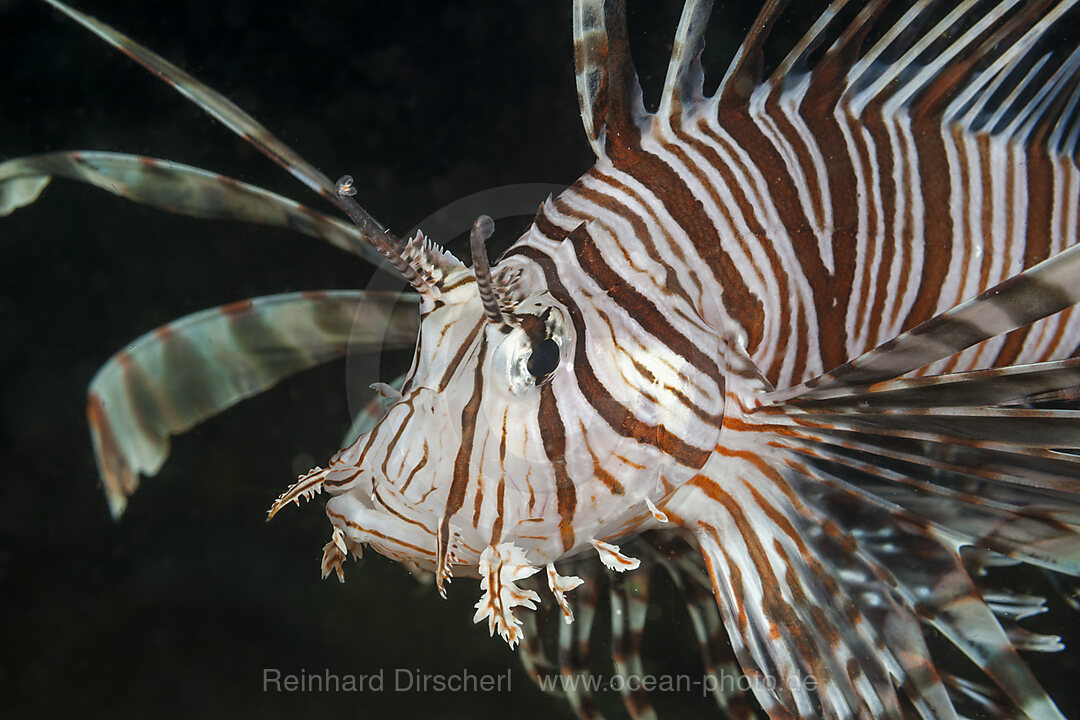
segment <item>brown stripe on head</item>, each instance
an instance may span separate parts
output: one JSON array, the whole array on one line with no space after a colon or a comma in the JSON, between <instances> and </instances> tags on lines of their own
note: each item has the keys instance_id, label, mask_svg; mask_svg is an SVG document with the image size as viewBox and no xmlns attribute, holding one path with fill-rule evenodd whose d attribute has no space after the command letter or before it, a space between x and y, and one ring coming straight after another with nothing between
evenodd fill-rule
<instances>
[{"instance_id":1,"label":"brown stripe on head","mask_svg":"<svg viewBox=\"0 0 1080 720\"><path fill-rule=\"evenodd\" d=\"M544 450L554 472L557 502L557 510L560 516L559 526L564 552L569 550L575 545L575 536L573 523L577 502L575 487L567 471L565 459L566 449L565 429L551 385L547 384L541 389L538 417L538 421Z\"/></svg>"},{"instance_id":2,"label":"brown stripe on head","mask_svg":"<svg viewBox=\"0 0 1080 720\"><path fill-rule=\"evenodd\" d=\"M559 278L555 264L550 256L534 248L526 246L519 248L516 252L535 261L544 273L549 292L556 301L566 308L576 335L572 366L578 386L583 396L610 427L622 436L663 450L681 464L695 469L702 467L710 455L710 451L695 447L665 429L666 446L661 449L658 436L658 426L649 425L641 421L626 407L617 401L596 375L587 356L587 343L584 318L579 307Z\"/></svg>"},{"instance_id":3,"label":"brown stripe on head","mask_svg":"<svg viewBox=\"0 0 1080 720\"><path fill-rule=\"evenodd\" d=\"M723 388L723 381L717 359L708 357L698 346L669 323L657 306L638 291L606 262L589 233L586 224L582 223L566 237L572 244L582 270L588 275L647 332L657 339L661 339L674 351L684 358L700 372L714 381L718 388Z\"/></svg>"},{"instance_id":4,"label":"brown stripe on head","mask_svg":"<svg viewBox=\"0 0 1080 720\"><path fill-rule=\"evenodd\" d=\"M483 392L483 362L487 348L487 335L481 334L479 356L475 365L473 391L469 400L462 409L461 418L461 440L454 464L452 478L443 515L438 525L436 582L440 593L445 596L445 581L450 575L450 519L462 508L470 478L471 460L475 435L476 423ZM470 346L477 330L474 329L465 345ZM481 321L477 327L482 327L485 321Z\"/></svg>"}]
</instances>

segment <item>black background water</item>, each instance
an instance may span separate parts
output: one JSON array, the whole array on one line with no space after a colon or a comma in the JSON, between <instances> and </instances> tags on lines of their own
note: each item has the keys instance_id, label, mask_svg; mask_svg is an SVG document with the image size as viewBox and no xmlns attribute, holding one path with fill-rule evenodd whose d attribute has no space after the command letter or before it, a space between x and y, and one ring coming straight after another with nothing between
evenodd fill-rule
<instances>
[{"instance_id":1,"label":"black background water","mask_svg":"<svg viewBox=\"0 0 1080 720\"><path fill-rule=\"evenodd\" d=\"M346 566L347 584L319 581L318 560L329 529L317 502L264 523L264 510L296 473L329 457L349 422L342 363L308 372L176 439L166 468L143 485L120 524L111 522L96 477L84 415L84 390L94 372L113 352L142 333L193 311L253 296L293 290L364 286L369 268L329 247L284 231L169 216L73 183L59 182L39 202L0 222L0 717L47 717L74 711L85 717L305 717L327 712L342 717L570 716L567 706L536 691L505 644L471 623L476 581L456 580L445 603L396 565L372 555ZM589 166L591 155L580 128L573 82L569 8L560 3L189 2L104 2L80 4L232 98L329 175L357 175L360 201L385 224L402 232L447 203L488 188L520 182L568 183ZM77 26L35 1L0 0L0 159L53 150L98 149L147 154L219 171L320 206L304 188L154 78ZM685 616L662 587L653 614L650 672L698 672ZM262 691L266 667L294 673L387 674L384 692L282 694ZM511 674L512 693L394 693L391 679L397 668L425 673ZM657 10L641 8L630 17L647 87L662 81L667 41L677 20L677 2ZM1065 706L1076 695L1074 655L1043 659L1041 675ZM745 30L747 10L719 4L715 46ZM674 694L656 699L676 717L711 707L711 702ZM614 710L619 697L609 693L601 701Z\"/></svg>"}]
</instances>

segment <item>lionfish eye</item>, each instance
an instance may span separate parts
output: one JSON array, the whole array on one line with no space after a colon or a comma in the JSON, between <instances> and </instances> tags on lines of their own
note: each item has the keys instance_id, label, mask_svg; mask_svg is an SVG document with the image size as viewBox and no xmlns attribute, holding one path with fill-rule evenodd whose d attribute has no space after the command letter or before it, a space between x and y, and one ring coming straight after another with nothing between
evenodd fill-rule
<instances>
[{"instance_id":1,"label":"lionfish eye","mask_svg":"<svg viewBox=\"0 0 1080 720\"><path fill-rule=\"evenodd\" d=\"M536 379L536 383L539 384L548 378L557 368L560 358L560 349L558 344L553 338L548 338L533 347L532 352L526 363L526 367L530 374Z\"/></svg>"}]
</instances>

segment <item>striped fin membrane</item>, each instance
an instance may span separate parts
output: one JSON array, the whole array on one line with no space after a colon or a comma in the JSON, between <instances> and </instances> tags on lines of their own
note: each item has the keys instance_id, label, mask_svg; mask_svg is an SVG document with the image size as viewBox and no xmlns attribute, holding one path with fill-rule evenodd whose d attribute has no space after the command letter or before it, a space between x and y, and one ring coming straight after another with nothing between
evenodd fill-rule
<instances>
[{"instance_id":1,"label":"striped fin membrane","mask_svg":"<svg viewBox=\"0 0 1080 720\"><path fill-rule=\"evenodd\" d=\"M415 296L335 290L267 296L199 312L146 334L108 360L90 383L87 413L95 450L111 511L116 518L123 512L127 498L137 489L140 475L155 475L168 455L169 437L183 432L204 420L298 372L343 356L347 352L376 352L383 348L406 348L414 345L417 327Z\"/></svg>"}]
</instances>

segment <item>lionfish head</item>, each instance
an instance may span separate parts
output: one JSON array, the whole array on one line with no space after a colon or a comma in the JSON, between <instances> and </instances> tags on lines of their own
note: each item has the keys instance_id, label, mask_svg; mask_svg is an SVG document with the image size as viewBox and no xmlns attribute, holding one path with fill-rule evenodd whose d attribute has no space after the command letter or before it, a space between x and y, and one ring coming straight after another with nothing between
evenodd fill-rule
<instances>
[{"instance_id":1,"label":"lionfish head","mask_svg":"<svg viewBox=\"0 0 1080 720\"><path fill-rule=\"evenodd\" d=\"M673 450L654 438L652 449L633 434L639 416L650 411L640 399L642 393L696 392L685 387L694 374L678 363L664 363L664 348L643 348L635 369L625 355L602 337L590 337L587 354L580 307L560 281L527 256L510 254L492 269L483 246L494 230L490 218L481 216L471 232L472 269L418 233L400 252L421 295L419 335L413 361L399 392L383 387L390 405L372 429L291 487L270 510L323 490L331 496L325 508L334 530L324 550L323 573L342 574L341 561L366 545L414 570L434 573L440 594L453 575L479 577L483 594L476 615L513 645L522 637L514 606L534 607L538 594L513 584L547 567L548 586L566 614L570 613L563 593L579 585L580 579L558 575L554 562L590 550L614 571L635 568L638 561L622 554L613 541L667 521L655 504L685 479L677 475L687 469L664 459ZM586 355L613 360L605 371L650 387L622 387L629 396L583 397L579 388L590 384L577 370L591 363ZM699 425L699 418L670 416L665 424ZM574 253L572 238L566 238L553 253ZM626 335L620 327L611 326L610 341Z\"/></svg>"}]
</instances>

